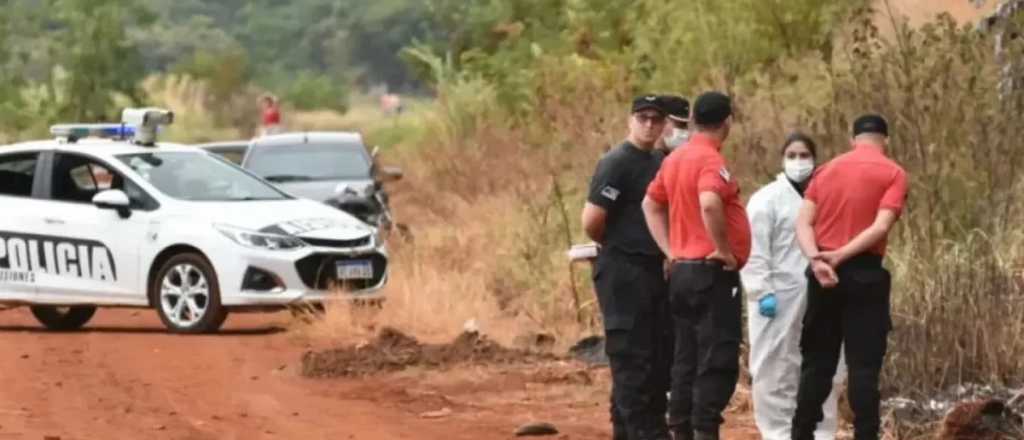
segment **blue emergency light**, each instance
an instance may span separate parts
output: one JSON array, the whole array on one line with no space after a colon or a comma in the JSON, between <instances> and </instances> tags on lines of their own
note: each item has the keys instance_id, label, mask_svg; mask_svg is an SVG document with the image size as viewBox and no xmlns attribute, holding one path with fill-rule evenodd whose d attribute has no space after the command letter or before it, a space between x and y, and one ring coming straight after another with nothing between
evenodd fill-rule
<instances>
[{"instance_id":1,"label":"blue emergency light","mask_svg":"<svg viewBox=\"0 0 1024 440\"><path fill-rule=\"evenodd\" d=\"M75 140L87 137L94 137L106 139L115 139L122 140L130 138L135 135L135 127L121 123L101 123L97 124L60 124L51 126L50 130L51 134L57 137L62 137L71 140Z\"/></svg>"}]
</instances>

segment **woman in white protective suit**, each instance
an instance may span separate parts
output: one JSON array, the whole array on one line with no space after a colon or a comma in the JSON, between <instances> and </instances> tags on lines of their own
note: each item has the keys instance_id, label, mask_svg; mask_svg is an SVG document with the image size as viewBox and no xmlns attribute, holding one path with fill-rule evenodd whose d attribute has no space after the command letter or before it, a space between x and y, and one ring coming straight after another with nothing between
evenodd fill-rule
<instances>
[{"instance_id":1,"label":"woman in white protective suit","mask_svg":"<svg viewBox=\"0 0 1024 440\"><path fill-rule=\"evenodd\" d=\"M796 219L803 200L803 193L816 167L816 145L808 136L794 132L783 144L783 172L771 183L754 193L748 203L747 210L752 228L752 251L749 261L740 273L747 293L750 349L749 355L755 422L764 440L790 440L791 427L794 414L801 367L800 338L806 303L807 284L805 274L808 264L796 241ZM844 362L840 362L832 392L824 407L825 417L815 434L816 440L834 439L838 424L837 419L838 388L844 374Z\"/></svg>"}]
</instances>

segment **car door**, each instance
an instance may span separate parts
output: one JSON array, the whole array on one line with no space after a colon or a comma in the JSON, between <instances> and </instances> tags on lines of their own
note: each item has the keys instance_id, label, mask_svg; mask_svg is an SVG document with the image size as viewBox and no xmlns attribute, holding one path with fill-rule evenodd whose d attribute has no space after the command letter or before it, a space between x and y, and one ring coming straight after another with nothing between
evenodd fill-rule
<instances>
[{"instance_id":1,"label":"car door","mask_svg":"<svg viewBox=\"0 0 1024 440\"><path fill-rule=\"evenodd\" d=\"M40 281L38 275L38 267L33 267L33 261L38 261L39 255L33 237L39 233L38 226L41 220L35 215L40 207L42 201L33 198L41 176L43 165L40 151L0 154L0 301L31 301L35 299L37 285Z\"/></svg>"},{"instance_id":2,"label":"car door","mask_svg":"<svg viewBox=\"0 0 1024 440\"><path fill-rule=\"evenodd\" d=\"M48 302L84 302L118 304L144 304L146 300L145 289L145 271L140 269L140 250L152 227L150 223L156 209L155 202L140 188L109 164L95 157L76 152L63 151L54 154L47 193L50 201L42 215L48 246L53 248L55 267L46 274L51 279L46 285L50 288L38 292L39 299ZM91 201L94 195L105 189L119 189L126 192L132 202L131 210L125 212L96 206Z\"/></svg>"}]
</instances>

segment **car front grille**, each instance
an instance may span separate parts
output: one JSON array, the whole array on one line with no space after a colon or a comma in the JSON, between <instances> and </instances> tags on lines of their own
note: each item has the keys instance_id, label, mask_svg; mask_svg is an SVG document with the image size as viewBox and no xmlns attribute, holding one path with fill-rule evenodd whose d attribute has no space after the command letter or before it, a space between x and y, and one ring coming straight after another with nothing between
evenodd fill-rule
<instances>
[{"instance_id":1,"label":"car front grille","mask_svg":"<svg viewBox=\"0 0 1024 440\"><path fill-rule=\"evenodd\" d=\"M302 241L311 246L319 247L338 248L345 248L362 247L370 245L372 236L368 235L361 238L349 240L339 240L323 239L305 238L299 237Z\"/></svg>"},{"instance_id":2,"label":"car front grille","mask_svg":"<svg viewBox=\"0 0 1024 440\"><path fill-rule=\"evenodd\" d=\"M348 291L357 291L366 289L376 286L381 283L386 273L388 261L386 257L378 253L373 253L351 256L320 253L316 253L299 260L295 263L298 273L304 284L310 289L322 290L337 288ZM341 261L352 261L354 260L371 260L373 267L373 278L364 280L337 280L336 275L336 262Z\"/></svg>"}]
</instances>

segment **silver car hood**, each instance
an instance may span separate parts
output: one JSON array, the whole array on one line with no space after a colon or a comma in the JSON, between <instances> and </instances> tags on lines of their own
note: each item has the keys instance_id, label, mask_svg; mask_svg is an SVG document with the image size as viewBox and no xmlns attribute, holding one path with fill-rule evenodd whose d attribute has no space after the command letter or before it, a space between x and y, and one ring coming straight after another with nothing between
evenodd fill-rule
<instances>
[{"instance_id":1,"label":"silver car hood","mask_svg":"<svg viewBox=\"0 0 1024 440\"><path fill-rule=\"evenodd\" d=\"M338 188L340 184L344 184L356 190L356 193L362 196L370 194L375 182L371 179L353 179L351 180L337 180L307 181L272 183L278 188L294 196L298 197L322 202L334 198L338 195Z\"/></svg>"}]
</instances>

